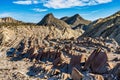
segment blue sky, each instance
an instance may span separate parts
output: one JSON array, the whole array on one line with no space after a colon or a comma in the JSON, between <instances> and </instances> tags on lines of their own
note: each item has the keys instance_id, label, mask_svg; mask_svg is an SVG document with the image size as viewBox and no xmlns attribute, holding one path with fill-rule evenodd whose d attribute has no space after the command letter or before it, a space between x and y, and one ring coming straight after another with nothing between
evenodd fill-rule
<instances>
[{"instance_id":1,"label":"blue sky","mask_svg":"<svg viewBox=\"0 0 120 80\"><path fill-rule=\"evenodd\" d=\"M60 18L64 16L71 16L78 13L79 14L84 18L90 20L95 20L99 18L103 18L113 14L118 11L120 11L120 0L1 0L0 3L0 17L7 17L9 16L15 18L15 19L27 22L32 22L36 23L40 21L44 16L45 15L49 13L52 13L56 16L54 17Z\"/></svg>"}]
</instances>

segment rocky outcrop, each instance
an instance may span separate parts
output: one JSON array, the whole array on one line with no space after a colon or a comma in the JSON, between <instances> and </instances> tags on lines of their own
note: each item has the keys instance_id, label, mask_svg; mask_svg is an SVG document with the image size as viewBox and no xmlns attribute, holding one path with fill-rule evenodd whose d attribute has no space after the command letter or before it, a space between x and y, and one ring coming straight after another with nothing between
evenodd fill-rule
<instances>
[{"instance_id":1,"label":"rocky outcrop","mask_svg":"<svg viewBox=\"0 0 120 80\"><path fill-rule=\"evenodd\" d=\"M89 37L85 37L83 38L79 37L78 40L79 45L84 46L88 47L87 46L91 47L89 46L93 47L97 47L97 48L101 47L107 49L104 51L112 52L119 53L119 46L117 42L113 39L108 38L106 39L105 39L101 37L93 38Z\"/></svg>"},{"instance_id":2,"label":"rocky outcrop","mask_svg":"<svg viewBox=\"0 0 120 80\"><path fill-rule=\"evenodd\" d=\"M54 26L47 27L43 26L33 26L31 27L28 25L24 27L21 25L22 26L10 27L11 28L4 27L0 28L0 44L3 44L8 43L5 45L9 44L7 45L11 44L12 46L11 42L13 41L14 44L16 42L17 44L20 40L25 39L33 38L32 37L32 35L34 39L37 38L39 43L38 44L42 43L44 39L58 39L56 38L63 39L69 39L75 37L73 38L77 38L80 34L81 36L82 31L81 33L79 32L77 32L69 28L67 28L63 31L58 29L59 28L55 28ZM15 45L17 45L16 43Z\"/></svg>"},{"instance_id":3,"label":"rocky outcrop","mask_svg":"<svg viewBox=\"0 0 120 80\"><path fill-rule=\"evenodd\" d=\"M8 43L9 43L9 41L15 40L16 37L14 31L12 30L6 29L8 28L4 28L0 30L0 45L4 45Z\"/></svg>"},{"instance_id":4,"label":"rocky outcrop","mask_svg":"<svg viewBox=\"0 0 120 80\"><path fill-rule=\"evenodd\" d=\"M95 21L89 25L89 29L83 34L83 36L98 37L102 36L103 38L107 38L107 37L115 39L118 43L120 43L120 39L119 41L120 35L119 36L120 33L120 11L106 18L100 19L96 21Z\"/></svg>"},{"instance_id":5,"label":"rocky outcrop","mask_svg":"<svg viewBox=\"0 0 120 80\"><path fill-rule=\"evenodd\" d=\"M59 21L57 22L60 22L60 26L58 28L58 23L54 21L55 20L57 21L58 19L53 18L55 16L51 15L47 15L47 20L48 18L47 25L49 21L50 25L46 26L30 25L29 24L23 25L25 24L17 25L10 25L12 24L11 22L9 26L0 24L0 75L0 79L6 80L13 79L22 80L20 79L29 80L43 80L41 79L50 80L70 80L68 79L78 80L82 79L83 80L119 80L120 78L119 73L120 75L120 57L119 53L120 51L120 47L114 39L99 37L95 38L87 37L80 37L76 39L81 33L71 29L70 27L66 27L61 25L61 23L64 24L63 22ZM51 23L51 19L53 19L54 24ZM68 18L67 16L64 20L65 20L69 19ZM42 24L45 21L43 20ZM99 23L99 19L97 22Z\"/></svg>"},{"instance_id":6,"label":"rocky outcrop","mask_svg":"<svg viewBox=\"0 0 120 80\"><path fill-rule=\"evenodd\" d=\"M85 63L88 57L86 55L82 54L83 55L73 55L71 56L71 60L70 65L73 67L71 68L76 67L79 71L81 67L80 65L81 63Z\"/></svg>"},{"instance_id":7,"label":"rocky outcrop","mask_svg":"<svg viewBox=\"0 0 120 80\"><path fill-rule=\"evenodd\" d=\"M98 74L94 74L90 73L90 75L88 72L88 75L84 74L81 73L78 69L74 68L72 70L71 76L73 80L82 80L80 79L87 80L104 80L104 77L103 76Z\"/></svg>"},{"instance_id":8,"label":"rocky outcrop","mask_svg":"<svg viewBox=\"0 0 120 80\"><path fill-rule=\"evenodd\" d=\"M119 80L120 76L119 78L119 69L120 65L119 63L115 65L112 65L112 63L108 62L108 57L106 53L102 52L100 48L99 48L95 50L94 50L88 58L86 62L85 60L85 64L83 70L80 70L76 68L73 68L71 76L72 76L73 80L78 80L82 79L85 80L83 79L88 80L102 80L107 79L112 80L117 79ZM87 69L87 73L86 71ZM80 66L80 63L79 64ZM103 75L104 74L106 75Z\"/></svg>"},{"instance_id":9,"label":"rocky outcrop","mask_svg":"<svg viewBox=\"0 0 120 80\"><path fill-rule=\"evenodd\" d=\"M91 48L87 48L89 49L85 51L82 51L83 48L77 47L80 46L85 45L85 43L80 43L85 41L85 40L78 41L73 41L72 39L68 40L51 40L44 42L48 45L38 45L37 38L33 37L30 37L32 38L22 40L19 44L19 46L15 48L13 53L14 55L10 57L12 58L17 57L19 60L19 58L23 58L23 60L29 60L34 63L33 67L31 67L29 74L30 75L35 76L39 75L42 76L42 79L70 79L70 73L73 80L85 79L89 80L93 79L94 80L105 80L103 79L107 77L111 78L112 77L108 75L114 74L118 76L115 77L118 77L119 72L117 72L115 71L119 69L113 65L112 58L111 60L107 57L111 57L107 55L111 54L106 52L108 51L103 51L106 49L104 49L105 47L100 48L96 49L91 53L91 51L90 50L90 54L88 54L89 52L87 51ZM111 74L112 69L113 69L116 68L115 69ZM94 47L94 48L96 47L92 46L90 47ZM18 55L18 51L20 52ZM119 62L119 59L118 61L115 62ZM87 41L89 41L90 40L86 40ZM104 73L105 75L105 76L103 75ZM72 42L72 46L71 44ZM79 45L80 44L82 45Z\"/></svg>"},{"instance_id":10,"label":"rocky outcrop","mask_svg":"<svg viewBox=\"0 0 120 80\"><path fill-rule=\"evenodd\" d=\"M108 71L106 65L108 60L107 53L103 52L101 52L101 49L96 49L98 50L94 50L92 54L90 55L88 59L85 63L84 69L90 70L89 69L94 73L106 73Z\"/></svg>"}]
</instances>

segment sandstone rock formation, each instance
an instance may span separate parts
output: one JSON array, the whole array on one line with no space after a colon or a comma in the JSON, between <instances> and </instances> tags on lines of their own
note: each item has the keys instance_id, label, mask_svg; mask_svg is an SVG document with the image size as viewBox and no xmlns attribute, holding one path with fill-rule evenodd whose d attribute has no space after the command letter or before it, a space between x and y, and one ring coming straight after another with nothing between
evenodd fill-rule
<instances>
[{"instance_id":1,"label":"sandstone rock formation","mask_svg":"<svg viewBox=\"0 0 120 80\"><path fill-rule=\"evenodd\" d=\"M0 18L0 23L22 23L22 21L20 21L16 20L11 17L3 17L5 18Z\"/></svg>"},{"instance_id":2,"label":"sandstone rock formation","mask_svg":"<svg viewBox=\"0 0 120 80\"><path fill-rule=\"evenodd\" d=\"M104 73L110 78L109 74L119 74L119 73L115 71L119 69L114 67L116 66L114 65L112 65L112 57L110 60L109 57L110 53L106 55L105 49L106 48L101 46L102 48L102 52L101 49L97 49L92 52L90 51L91 54L88 54L89 52L89 45L88 48L85 48L87 52L83 53L85 51L81 51L83 47L81 49L80 47L78 48L77 46L85 46L85 42L83 45L82 42L86 41L84 40L74 40L76 41L70 40L50 40L46 43L49 45L43 45L41 46L36 43L36 40L38 39L34 39L34 37L31 38L22 40L14 50L13 54L15 55L13 56L11 56L12 60L17 60L22 58L22 60L27 61L34 63L33 67L31 67L29 73L28 71L28 75L33 76L37 76L37 75L41 76L41 79L67 79L69 78L70 80L70 74L71 72L71 77L75 80L78 78L90 80L93 79L97 80L98 79L103 80L104 75L101 75ZM112 69L113 69L115 68L112 73L110 73ZM74 45L68 45L72 43ZM119 63L119 61L116 61L116 63ZM94 46L90 46L91 47L95 48ZM86 56L86 55L90 55L91 56ZM83 77L80 76L82 75ZM52 44L52 48L51 46ZM115 55L114 53L113 55ZM118 77L117 75L116 77ZM86 40L87 42L87 39ZM80 44L82 45L79 45Z\"/></svg>"},{"instance_id":3,"label":"sandstone rock formation","mask_svg":"<svg viewBox=\"0 0 120 80\"><path fill-rule=\"evenodd\" d=\"M93 52L89 57L85 64L84 68L87 69L92 69L90 70L94 73L106 73L108 71L106 65L108 60L107 53L103 52L100 51L102 50L98 48L98 49L93 51Z\"/></svg>"},{"instance_id":4,"label":"sandstone rock formation","mask_svg":"<svg viewBox=\"0 0 120 80\"><path fill-rule=\"evenodd\" d=\"M42 40L47 39L45 38L52 39L58 39L56 38L65 39L69 39L73 37L76 38L80 35L82 34L79 32L77 32L69 28L68 28L63 31L56 28L52 26L48 27L40 26L36 26L34 29L34 26L30 28L30 26L23 27L24 25L22 26L16 26L15 28L11 27L13 28L8 28L4 27L0 28L0 33L1 31L0 36L0 41L1 39L0 43L3 44L7 43L5 44L7 45L11 45L9 44L13 45L15 42L16 47L17 46L16 42L17 44L20 40L24 39L28 39L32 37L32 36L35 37L37 36L37 38L40 45L40 41L42 44ZM13 42L12 44L10 43Z\"/></svg>"},{"instance_id":5,"label":"sandstone rock formation","mask_svg":"<svg viewBox=\"0 0 120 80\"><path fill-rule=\"evenodd\" d=\"M69 27L65 26L63 21L57 19L52 15L50 14L44 18L46 21L43 20L42 24L47 26L43 26L28 24L15 24L9 23L11 24L7 25L0 24L0 76L0 80L43 80L70 80L68 79L78 80L82 79L83 80L119 80L120 78L120 47L116 41L116 40L110 38L98 37L94 38L90 37L82 37L76 38L81 35L81 32L75 31L77 30L72 30L68 24ZM102 21L100 20L97 21L93 23L98 23ZM70 17L65 17L64 20L66 20ZM116 15L112 18L116 18ZM118 22L116 23L119 23L119 19ZM105 22L106 23L107 19ZM49 23L50 25L47 24ZM110 20L111 21L111 17Z\"/></svg>"},{"instance_id":6,"label":"sandstone rock formation","mask_svg":"<svg viewBox=\"0 0 120 80\"><path fill-rule=\"evenodd\" d=\"M82 35L84 36L97 37L102 36L103 38L107 38L107 37L115 39L118 43L120 43L120 39L119 41L120 35L120 31L119 33L120 29L120 11L106 18L100 19L94 22L89 25L89 29Z\"/></svg>"},{"instance_id":7,"label":"sandstone rock formation","mask_svg":"<svg viewBox=\"0 0 120 80\"><path fill-rule=\"evenodd\" d=\"M81 67L80 65L81 63L85 63L88 57L86 55L82 54L80 55L73 55L71 56L71 60L70 64L72 67L73 68L74 67L78 69L79 71Z\"/></svg>"}]
</instances>

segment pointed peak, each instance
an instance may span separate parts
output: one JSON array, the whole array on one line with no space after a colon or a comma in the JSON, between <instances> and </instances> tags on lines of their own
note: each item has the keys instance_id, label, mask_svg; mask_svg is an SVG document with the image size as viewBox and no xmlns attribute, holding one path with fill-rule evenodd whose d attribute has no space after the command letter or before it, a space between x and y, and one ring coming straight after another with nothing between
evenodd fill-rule
<instances>
[{"instance_id":1,"label":"pointed peak","mask_svg":"<svg viewBox=\"0 0 120 80\"><path fill-rule=\"evenodd\" d=\"M45 17L53 18L52 17L54 18L54 15L52 13L48 13Z\"/></svg>"},{"instance_id":2,"label":"pointed peak","mask_svg":"<svg viewBox=\"0 0 120 80\"><path fill-rule=\"evenodd\" d=\"M78 14L73 15L77 17L81 15Z\"/></svg>"},{"instance_id":3,"label":"pointed peak","mask_svg":"<svg viewBox=\"0 0 120 80\"><path fill-rule=\"evenodd\" d=\"M37 25L48 26L54 26L61 30L65 28L65 27L69 27L70 29L70 26L63 21L55 17L54 16L52 13L50 13L46 15L41 21L37 23Z\"/></svg>"},{"instance_id":4,"label":"pointed peak","mask_svg":"<svg viewBox=\"0 0 120 80\"><path fill-rule=\"evenodd\" d=\"M72 17L77 18L84 19L78 14L76 14Z\"/></svg>"}]
</instances>

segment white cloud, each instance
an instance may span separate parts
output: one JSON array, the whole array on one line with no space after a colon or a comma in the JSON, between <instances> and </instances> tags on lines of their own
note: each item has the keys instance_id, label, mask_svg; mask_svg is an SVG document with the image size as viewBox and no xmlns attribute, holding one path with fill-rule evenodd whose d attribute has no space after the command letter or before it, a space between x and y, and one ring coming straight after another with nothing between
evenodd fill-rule
<instances>
[{"instance_id":1,"label":"white cloud","mask_svg":"<svg viewBox=\"0 0 120 80\"><path fill-rule=\"evenodd\" d=\"M64 8L69 8L79 6L88 6L102 4L112 2L112 0L20 0L12 2L15 4L27 5L36 4L42 3L44 7L57 9Z\"/></svg>"},{"instance_id":2,"label":"white cloud","mask_svg":"<svg viewBox=\"0 0 120 80\"><path fill-rule=\"evenodd\" d=\"M15 1L12 3L16 4L27 5L36 4L41 3L37 0L18 0L20 1Z\"/></svg>"},{"instance_id":3,"label":"white cloud","mask_svg":"<svg viewBox=\"0 0 120 80\"><path fill-rule=\"evenodd\" d=\"M95 0L99 3L107 3L113 1L111 0Z\"/></svg>"},{"instance_id":4,"label":"white cloud","mask_svg":"<svg viewBox=\"0 0 120 80\"><path fill-rule=\"evenodd\" d=\"M41 1L43 4L43 6L50 8L58 9L63 8L69 8L77 6L88 6L101 4L110 2L113 0L41 0Z\"/></svg>"},{"instance_id":5,"label":"white cloud","mask_svg":"<svg viewBox=\"0 0 120 80\"><path fill-rule=\"evenodd\" d=\"M35 9L31 9L37 12L44 12L48 10L46 9L34 8Z\"/></svg>"}]
</instances>

